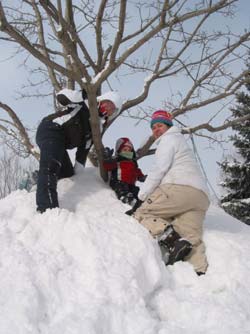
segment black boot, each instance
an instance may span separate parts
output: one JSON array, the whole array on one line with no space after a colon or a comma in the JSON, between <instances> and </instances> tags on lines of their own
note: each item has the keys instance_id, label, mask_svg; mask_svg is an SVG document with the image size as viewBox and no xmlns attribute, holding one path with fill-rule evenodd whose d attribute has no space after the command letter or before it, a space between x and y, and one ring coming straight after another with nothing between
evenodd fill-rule
<instances>
[{"instance_id":1,"label":"black boot","mask_svg":"<svg viewBox=\"0 0 250 334\"><path fill-rule=\"evenodd\" d=\"M178 261L184 260L185 257L191 252L192 248L192 246L190 242L185 239L181 238L181 237L174 229L172 225L169 225L164 231L162 235L158 238L158 242L163 254L163 259L166 265L171 265Z\"/></svg>"}]
</instances>

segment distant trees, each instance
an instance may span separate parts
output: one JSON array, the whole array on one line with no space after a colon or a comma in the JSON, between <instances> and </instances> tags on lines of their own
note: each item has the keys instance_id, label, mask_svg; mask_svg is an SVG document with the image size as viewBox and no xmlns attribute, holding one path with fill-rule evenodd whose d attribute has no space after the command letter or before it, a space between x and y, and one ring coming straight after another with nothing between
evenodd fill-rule
<instances>
[{"instance_id":1,"label":"distant trees","mask_svg":"<svg viewBox=\"0 0 250 334\"><path fill-rule=\"evenodd\" d=\"M20 159L17 155L10 151L6 150L6 147L1 146L0 167L0 198L2 198L6 196L12 191L18 189L18 186L24 173L24 169L22 168Z\"/></svg>"},{"instance_id":2,"label":"distant trees","mask_svg":"<svg viewBox=\"0 0 250 334\"><path fill-rule=\"evenodd\" d=\"M229 160L229 159L224 160L220 165L223 172L223 182L221 182L222 187L226 189L227 194L221 198L221 204L226 212L240 220L250 225L250 120L248 119L232 126L235 133L231 138L231 142L236 149L236 156ZM242 92L236 95L238 104L232 109L232 114L234 118L245 117L250 114L250 79L249 82L246 86L247 93Z\"/></svg>"},{"instance_id":3,"label":"distant trees","mask_svg":"<svg viewBox=\"0 0 250 334\"><path fill-rule=\"evenodd\" d=\"M18 189L21 182L25 176L25 174L33 171L37 169L37 165L36 160L28 158L30 159L24 163L22 158L8 147L5 143L0 145L1 150L0 159L0 199L5 197L13 191Z\"/></svg>"}]
</instances>

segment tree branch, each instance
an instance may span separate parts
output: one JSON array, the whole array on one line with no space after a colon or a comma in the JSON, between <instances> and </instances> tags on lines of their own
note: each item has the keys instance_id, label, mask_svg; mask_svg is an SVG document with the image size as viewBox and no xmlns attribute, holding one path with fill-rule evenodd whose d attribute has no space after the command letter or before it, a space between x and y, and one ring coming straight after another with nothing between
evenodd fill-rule
<instances>
[{"instance_id":1,"label":"tree branch","mask_svg":"<svg viewBox=\"0 0 250 334\"><path fill-rule=\"evenodd\" d=\"M1 108L6 111L13 122L13 126L18 130L19 134L22 139L23 144L26 148L28 152L38 159L39 155L34 151L34 147L31 143L28 135L21 121L15 112L7 105L1 102L0 103L0 108ZM9 134L9 129L2 126L1 125L1 129L8 134ZM19 137L15 137L16 140Z\"/></svg>"}]
</instances>

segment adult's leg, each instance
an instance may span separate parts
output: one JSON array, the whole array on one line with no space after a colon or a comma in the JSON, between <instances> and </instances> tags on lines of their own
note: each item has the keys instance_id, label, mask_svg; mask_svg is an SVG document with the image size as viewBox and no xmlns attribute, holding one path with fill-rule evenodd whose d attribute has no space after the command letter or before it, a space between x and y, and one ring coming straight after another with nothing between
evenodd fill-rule
<instances>
[{"instance_id":1,"label":"adult's leg","mask_svg":"<svg viewBox=\"0 0 250 334\"><path fill-rule=\"evenodd\" d=\"M205 216L206 211L190 211L183 214L174 221L173 225L175 230L180 232L183 238L187 239L192 245L192 250L186 259L189 262L193 265L196 272L206 272L208 265L205 249L205 245L202 239L203 233L203 223Z\"/></svg>"},{"instance_id":2,"label":"adult's leg","mask_svg":"<svg viewBox=\"0 0 250 334\"><path fill-rule=\"evenodd\" d=\"M209 206L209 202L208 198L205 193L197 189L187 186L175 186L170 193L173 201L178 202L179 198L182 202L182 206L184 209L177 214L172 224L174 228L181 236L183 238L189 241L192 245L192 250L185 260L189 262L193 265L196 272L206 272L208 265L205 250L205 245L202 238L203 236L203 224L206 212Z\"/></svg>"},{"instance_id":3,"label":"adult's leg","mask_svg":"<svg viewBox=\"0 0 250 334\"><path fill-rule=\"evenodd\" d=\"M65 149L61 165L60 173L59 174L58 179L61 179L73 176L74 174L74 169L71 160L67 151Z\"/></svg>"},{"instance_id":4,"label":"adult's leg","mask_svg":"<svg viewBox=\"0 0 250 334\"><path fill-rule=\"evenodd\" d=\"M147 199L137 210L134 215L134 216L143 226L149 230L153 237L156 237L162 234L166 227L170 224L173 217L175 217L177 209L176 207L176 203L172 202L169 197L168 192L173 186L169 185L168 186L163 193L162 187L157 187L156 189Z\"/></svg>"},{"instance_id":5,"label":"adult's leg","mask_svg":"<svg viewBox=\"0 0 250 334\"><path fill-rule=\"evenodd\" d=\"M42 121L38 128L37 133L36 140L38 145L40 149L40 161L38 177L36 198L37 204L37 211L43 212L49 208L54 208L59 206L58 202L57 187L57 181L65 151L63 131L59 125L50 121Z\"/></svg>"},{"instance_id":6,"label":"adult's leg","mask_svg":"<svg viewBox=\"0 0 250 334\"><path fill-rule=\"evenodd\" d=\"M136 212L135 217L140 221L142 225L146 227L154 237L159 236L168 225L172 224L174 228L180 235L182 237L188 240L193 245L193 250L187 258L189 262L193 264L196 271L205 272L207 267L207 262L205 254L205 247L202 238L202 226L206 211L209 205L209 201L206 195L201 191L188 186L170 185L163 185L155 190L155 192L150 196L148 198Z\"/></svg>"}]
</instances>

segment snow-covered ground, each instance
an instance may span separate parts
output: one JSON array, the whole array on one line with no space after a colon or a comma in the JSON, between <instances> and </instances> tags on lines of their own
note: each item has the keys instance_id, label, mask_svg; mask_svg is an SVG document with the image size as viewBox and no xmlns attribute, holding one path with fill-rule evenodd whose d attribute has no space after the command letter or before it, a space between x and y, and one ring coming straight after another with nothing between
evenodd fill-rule
<instances>
[{"instance_id":1,"label":"snow-covered ground","mask_svg":"<svg viewBox=\"0 0 250 334\"><path fill-rule=\"evenodd\" d=\"M112 192L100 179L95 169L87 168L72 178L60 181L58 187L61 209L50 210L42 215L35 212L35 192L17 191L0 201L0 334L7 334L196 334L229 334L233 333L248 334L250 329L250 227L225 214L221 209L211 206L206 219L204 236L210 266L206 275L198 277L188 263L180 262L172 266L164 267L157 244L143 227L132 218L123 214L129 207L117 200Z\"/></svg>"}]
</instances>

